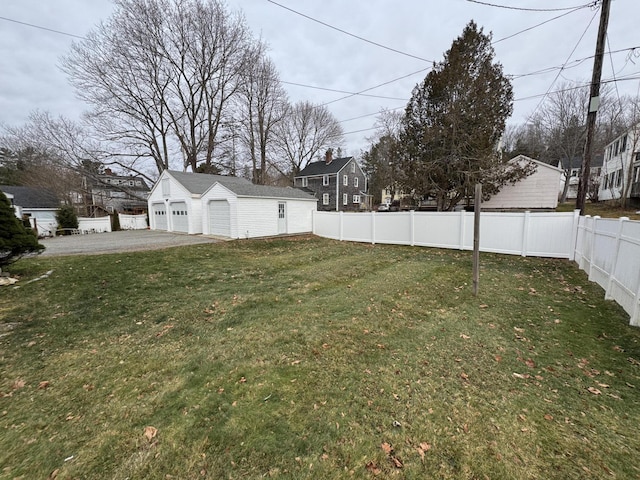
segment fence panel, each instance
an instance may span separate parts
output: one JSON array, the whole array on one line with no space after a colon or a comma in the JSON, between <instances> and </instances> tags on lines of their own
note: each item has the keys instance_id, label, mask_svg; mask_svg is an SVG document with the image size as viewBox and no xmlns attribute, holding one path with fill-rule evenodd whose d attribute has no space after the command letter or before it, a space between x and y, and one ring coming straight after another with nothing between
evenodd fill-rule
<instances>
[{"instance_id":1,"label":"fence panel","mask_svg":"<svg viewBox=\"0 0 640 480\"><path fill-rule=\"evenodd\" d=\"M147 229L147 216L143 214L144 215L138 215L118 214L119 218L120 228L123 230L134 230Z\"/></svg>"},{"instance_id":2,"label":"fence panel","mask_svg":"<svg viewBox=\"0 0 640 480\"><path fill-rule=\"evenodd\" d=\"M94 218L82 217L78 217L78 230L82 233L96 233L111 232L111 217L107 216L105 217Z\"/></svg>"}]
</instances>

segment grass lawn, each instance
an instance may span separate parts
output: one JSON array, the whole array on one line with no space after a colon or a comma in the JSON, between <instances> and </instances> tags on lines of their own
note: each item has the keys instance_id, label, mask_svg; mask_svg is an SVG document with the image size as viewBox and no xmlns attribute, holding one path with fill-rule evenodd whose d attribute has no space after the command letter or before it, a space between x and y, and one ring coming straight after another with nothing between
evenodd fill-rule
<instances>
[{"instance_id":1,"label":"grass lawn","mask_svg":"<svg viewBox=\"0 0 640 480\"><path fill-rule=\"evenodd\" d=\"M77 479L412 478L537 479L640 478L640 330L628 326L628 316L569 261L483 254L479 297L471 295L471 253L433 249L344 243L311 237L232 242L138 253L21 260L9 269L21 277L20 288L0 287L0 478ZM27 283L52 269L50 277Z\"/></svg>"},{"instance_id":2,"label":"grass lawn","mask_svg":"<svg viewBox=\"0 0 640 480\"><path fill-rule=\"evenodd\" d=\"M602 202L598 203L593 203L587 202L585 205L585 215L598 216L605 218L612 218L627 217L631 220L640 220L640 214L638 213L640 209L631 207L624 209L623 208ZM558 205L556 211L561 212L569 212L575 210L575 201L571 202L568 202Z\"/></svg>"}]
</instances>

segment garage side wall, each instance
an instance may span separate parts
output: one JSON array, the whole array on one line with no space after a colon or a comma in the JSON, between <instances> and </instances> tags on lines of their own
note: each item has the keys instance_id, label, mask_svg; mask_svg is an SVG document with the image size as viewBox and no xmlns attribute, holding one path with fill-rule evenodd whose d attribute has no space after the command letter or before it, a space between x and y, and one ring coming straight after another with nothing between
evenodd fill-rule
<instances>
[{"instance_id":1,"label":"garage side wall","mask_svg":"<svg viewBox=\"0 0 640 480\"><path fill-rule=\"evenodd\" d=\"M238 226L236 238L251 238L278 235L278 200L265 198L239 198L237 214Z\"/></svg>"},{"instance_id":2,"label":"garage side wall","mask_svg":"<svg viewBox=\"0 0 640 480\"><path fill-rule=\"evenodd\" d=\"M288 209L287 214L287 225L289 234L305 233L312 232L313 226L313 212L317 210L317 202L313 201L287 201L287 205Z\"/></svg>"}]
</instances>

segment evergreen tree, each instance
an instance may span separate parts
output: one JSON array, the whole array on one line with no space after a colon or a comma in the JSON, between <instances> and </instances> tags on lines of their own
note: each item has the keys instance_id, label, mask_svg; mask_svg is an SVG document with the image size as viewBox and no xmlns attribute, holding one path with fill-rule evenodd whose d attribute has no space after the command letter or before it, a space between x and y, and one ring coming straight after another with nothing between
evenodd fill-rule
<instances>
[{"instance_id":1,"label":"evergreen tree","mask_svg":"<svg viewBox=\"0 0 640 480\"><path fill-rule=\"evenodd\" d=\"M406 109L400 140L405 187L417 194L436 198L439 210L451 210L462 200L472 198L475 184L481 182L486 198L495 193L506 183L513 183L534 170L531 166L508 166L498 153L498 145L513 107L513 94L509 79L504 75L500 64L494 62L494 51L491 45L491 35L485 35L472 20L445 54L443 61L436 64L423 82L415 87Z\"/></svg>"},{"instance_id":2,"label":"evergreen tree","mask_svg":"<svg viewBox=\"0 0 640 480\"><path fill-rule=\"evenodd\" d=\"M0 190L0 267L7 265L28 254L38 254L44 249L43 245L39 244L35 233L30 229L25 228L21 221L15 215L14 210L6 196Z\"/></svg>"},{"instance_id":3,"label":"evergreen tree","mask_svg":"<svg viewBox=\"0 0 640 480\"><path fill-rule=\"evenodd\" d=\"M56 214L56 218L58 225L58 229L77 229L79 225L77 216L73 207L68 205L64 205L58 210ZM64 230L65 234L69 234L69 230Z\"/></svg>"}]
</instances>

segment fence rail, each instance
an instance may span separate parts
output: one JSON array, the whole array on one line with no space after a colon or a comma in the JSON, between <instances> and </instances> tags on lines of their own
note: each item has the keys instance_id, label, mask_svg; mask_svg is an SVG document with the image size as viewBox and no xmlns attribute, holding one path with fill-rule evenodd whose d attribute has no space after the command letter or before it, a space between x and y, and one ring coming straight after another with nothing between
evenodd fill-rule
<instances>
[{"instance_id":1,"label":"fence rail","mask_svg":"<svg viewBox=\"0 0 640 480\"><path fill-rule=\"evenodd\" d=\"M482 212L480 226L480 251L525 256L564 258L576 261L581 269L587 272L591 281L595 281L605 289L605 298L614 300L620 304L630 316L630 324L640 327L640 222L622 218L617 220L583 217L576 211L564 213L549 212L541 213L514 213ZM313 219L313 232L319 236L346 241L422 246L451 249L473 250L473 212L411 212L385 212L355 213L315 212Z\"/></svg>"}]
</instances>

